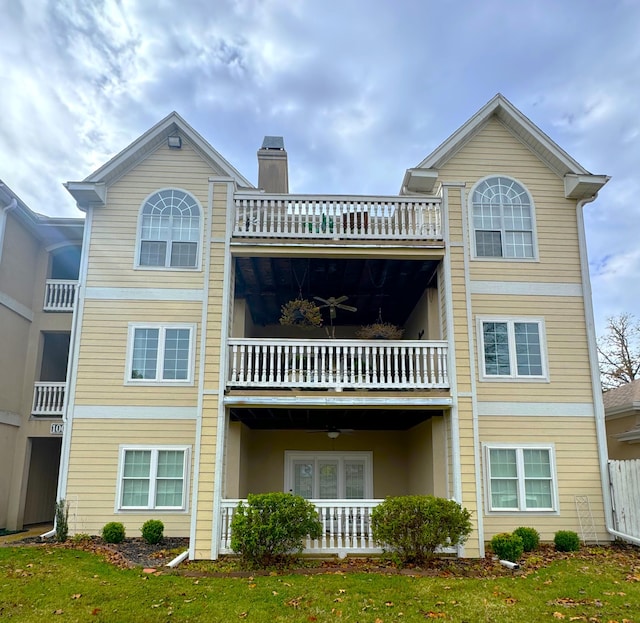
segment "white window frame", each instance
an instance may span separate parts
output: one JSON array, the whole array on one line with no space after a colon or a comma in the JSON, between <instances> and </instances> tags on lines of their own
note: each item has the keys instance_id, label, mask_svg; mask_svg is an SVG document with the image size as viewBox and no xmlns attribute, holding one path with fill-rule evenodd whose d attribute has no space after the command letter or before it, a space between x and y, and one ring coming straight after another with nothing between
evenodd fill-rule
<instances>
[{"instance_id":1,"label":"white window frame","mask_svg":"<svg viewBox=\"0 0 640 623\"><path fill-rule=\"evenodd\" d=\"M471 189L468 196L468 215L469 229L470 233L469 238L471 246L471 255L472 259L480 261L521 262L539 262L539 257L537 239L537 222L534 202L530 192L524 183L517 179L511 176L500 173L489 175L478 180ZM533 253L532 257L509 257L504 255L506 241L505 238L504 216L502 210L500 215L501 223L501 234L502 256L480 256L477 254L476 241L476 229L474 225L474 197L477 187L484 182L494 178L503 178L511 181L521 186L528 196L532 226L531 230L532 238L532 249Z\"/></svg>"},{"instance_id":2,"label":"white window frame","mask_svg":"<svg viewBox=\"0 0 640 623\"><path fill-rule=\"evenodd\" d=\"M190 272L202 270L203 237L204 233L204 212L201 204L195 196L190 192L182 188L172 186L157 189L147 195L141 204L139 210L137 226L134 265L134 270L169 271L185 271ZM140 264L140 256L142 240L142 233L143 211L149 200L157 194L169 190L181 191L193 199L199 210L199 232L197 244L196 261L196 265L191 267L170 266L171 243L167 245L165 264L164 266L149 266Z\"/></svg>"},{"instance_id":3,"label":"white window frame","mask_svg":"<svg viewBox=\"0 0 640 623\"><path fill-rule=\"evenodd\" d=\"M319 471L317 467L318 461L338 461L338 500L345 499L344 461L359 461L364 463L364 495L363 500L372 499L373 495L373 483L372 452L368 451L337 452L333 451L285 451L284 492L292 492L294 484L294 465L299 461L314 462L314 492L318 490ZM313 497L312 500L320 500L320 498Z\"/></svg>"},{"instance_id":4,"label":"white window frame","mask_svg":"<svg viewBox=\"0 0 640 623\"><path fill-rule=\"evenodd\" d=\"M501 443L487 442L482 444L483 448L485 484L484 488L485 498L485 513L491 515L517 514L542 515L559 515L559 503L555 447L554 443ZM497 449L516 450L516 456L519 508L492 508L490 451ZM552 506L548 508L526 508L526 501L523 450L541 450L549 453Z\"/></svg>"},{"instance_id":5,"label":"white window frame","mask_svg":"<svg viewBox=\"0 0 640 623\"><path fill-rule=\"evenodd\" d=\"M119 446L119 455L115 505L114 509L116 513L138 512L147 510L184 513L188 511L191 456L191 445L133 445L127 444ZM155 499L157 483L157 473L158 455L160 451L180 451L184 452L183 461L183 478L182 505L178 507L169 507L155 506ZM148 498L149 504L145 506L122 506L122 502L125 456L127 451L151 451L151 458L149 480L150 484Z\"/></svg>"},{"instance_id":6,"label":"white window frame","mask_svg":"<svg viewBox=\"0 0 640 623\"><path fill-rule=\"evenodd\" d=\"M196 335L196 324L190 323L129 323L128 330L126 361L124 384L133 386L140 385L183 386L194 384L195 353ZM166 329L188 329L190 333L189 346L189 362L187 379L163 379L164 354ZM159 329L159 338L156 373L156 379L135 379L131 377L132 373L134 348L134 337L136 329Z\"/></svg>"},{"instance_id":7,"label":"white window frame","mask_svg":"<svg viewBox=\"0 0 640 623\"><path fill-rule=\"evenodd\" d=\"M547 356L545 323L543 318L537 317L507 316L480 316L476 317L477 324L479 376L481 381L496 382L549 382L549 372ZM486 373L485 360L484 332L483 327L484 323L507 323L509 356L511 374L507 375L494 375ZM519 375L517 371L517 360L515 344L515 323L537 324L540 343L540 350L542 374L538 375Z\"/></svg>"}]
</instances>

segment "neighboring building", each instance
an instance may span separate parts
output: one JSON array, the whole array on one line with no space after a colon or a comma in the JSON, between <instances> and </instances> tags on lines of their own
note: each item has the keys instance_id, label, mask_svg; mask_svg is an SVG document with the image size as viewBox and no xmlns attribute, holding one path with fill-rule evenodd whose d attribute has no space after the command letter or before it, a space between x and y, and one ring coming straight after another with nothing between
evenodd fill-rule
<instances>
[{"instance_id":1,"label":"neighboring building","mask_svg":"<svg viewBox=\"0 0 640 623\"><path fill-rule=\"evenodd\" d=\"M24 525L53 521L56 496L57 478L62 438L62 420L68 356L83 230L83 219L49 218L34 213L0 180L0 528L19 528Z\"/></svg>"},{"instance_id":2,"label":"neighboring building","mask_svg":"<svg viewBox=\"0 0 640 623\"><path fill-rule=\"evenodd\" d=\"M281 138L268 136L259 152L259 191L174 112L85 180L66 184L86 218L67 399L58 496L71 502L71 531L97 533L107 521L122 521L133 535L147 518L161 518L168 534L191 536L191 558L212 558L229 550L229 522L238 500L252 493L285 490L313 499L323 514L326 536L309 546L316 551L375 551L369 533L368 511L387 495L430 494L455 498L472 512L475 530L460 555L479 556L493 534L522 525L535 526L547 540L559 529L580 530L575 496L588 496L598 539L607 540L606 449L582 215L582 204L592 200L608 178L589 174L499 94L404 178L399 196L288 195L287 155ZM305 330L279 323L283 304L301 297L322 304L324 327ZM401 340L358 339L358 329L381 318L405 329Z\"/></svg>"},{"instance_id":3,"label":"neighboring building","mask_svg":"<svg viewBox=\"0 0 640 623\"><path fill-rule=\"evenodd\" d=\"M610 459L640 459L640 380L636 380L613 389L606 391L603 395L607 439L608 455Z\"/></svg>"}]
</instances>

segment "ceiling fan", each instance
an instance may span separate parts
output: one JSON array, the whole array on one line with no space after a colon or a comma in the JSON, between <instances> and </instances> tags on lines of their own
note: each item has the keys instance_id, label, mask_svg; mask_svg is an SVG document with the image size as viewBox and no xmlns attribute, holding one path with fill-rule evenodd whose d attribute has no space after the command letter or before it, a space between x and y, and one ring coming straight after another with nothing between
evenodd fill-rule
<instances>
[{"instance_id":1,"label":"ceiling fan","mask_svg":"<svg viewBox=\"0 0 640 623\"><path fill-rule=\"evenodd\" d=\"M354 432L354 429L349 429L337 428L332 426L328 426L323 429L313 430L309 430L305 432L310 433L323 433L327 435L330 439L334 439L338 438L342 434L349 434Z\"/></svg>"},{"instance_id":2,"label":"ceiling fan","mask_svg":"<svg viewBox=\"0 0 640 623\"><path fill-rule=\"evenodd\" d=\"M321 297L315 296L312 298L324 304L318 306L320 309L328 306L329 310L330 321L336 318L336 310L339 309L352 312L356 312L357 308L352 306L343 304L349 297L344 295L337 298L335 297L330 297L326 299Z\"/></svg>"}]
</instances>

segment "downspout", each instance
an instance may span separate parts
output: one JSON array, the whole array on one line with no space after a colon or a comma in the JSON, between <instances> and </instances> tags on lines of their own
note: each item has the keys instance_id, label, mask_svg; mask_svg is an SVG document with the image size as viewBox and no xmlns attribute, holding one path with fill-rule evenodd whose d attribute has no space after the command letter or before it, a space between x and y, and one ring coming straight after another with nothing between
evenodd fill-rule
<instances>
[{"instance_id":1,"label":"downspout","mask_svg":"<svg viewBox=\"0 0 640 623\"><path fill-rule=\"evenodd\" d=\"M597 198L597 192L592 197L577 201L577 208L578 235L579 245L583 295L588 342L588 349L590 365L596 432L600 467L606 530L613 536L640 546L640 539L617 531L613 526L613 519L608 468L608 452L606 440L606 432L599 366L596 345L596 336L591 287L589 271L584 223L583 207Z\"/></svg>"},{"instance_id":2,"label":"downspout","mask_svg":"<svg viewBox=\"0 0 640 623\"><path fill-rule=\"evenodd\" d=\"M4 206L0 211L0 262L2 259L2 254L4 239L6 221L7 217L7 213L12 209L17 208L17 201L15 197L13 197L8 205Z\"/></svg>"}]
</instances>

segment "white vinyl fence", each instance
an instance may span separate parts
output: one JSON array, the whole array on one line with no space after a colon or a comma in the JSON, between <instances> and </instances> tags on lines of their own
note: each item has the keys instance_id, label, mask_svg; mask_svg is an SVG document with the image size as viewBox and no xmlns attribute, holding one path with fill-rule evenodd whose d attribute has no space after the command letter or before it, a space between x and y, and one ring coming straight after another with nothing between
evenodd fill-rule
<instances>
[{"instance_id":1,"label":"white vinyl fence","mask_svg":"<svg viewBox=\"0 0 640 623\"><path fill-rule=\"evenodd\" d=\"M640 539L640 459L630 460L609 460L609 475L615 527L618 532Z\"/></svg>"}]
</instances>

